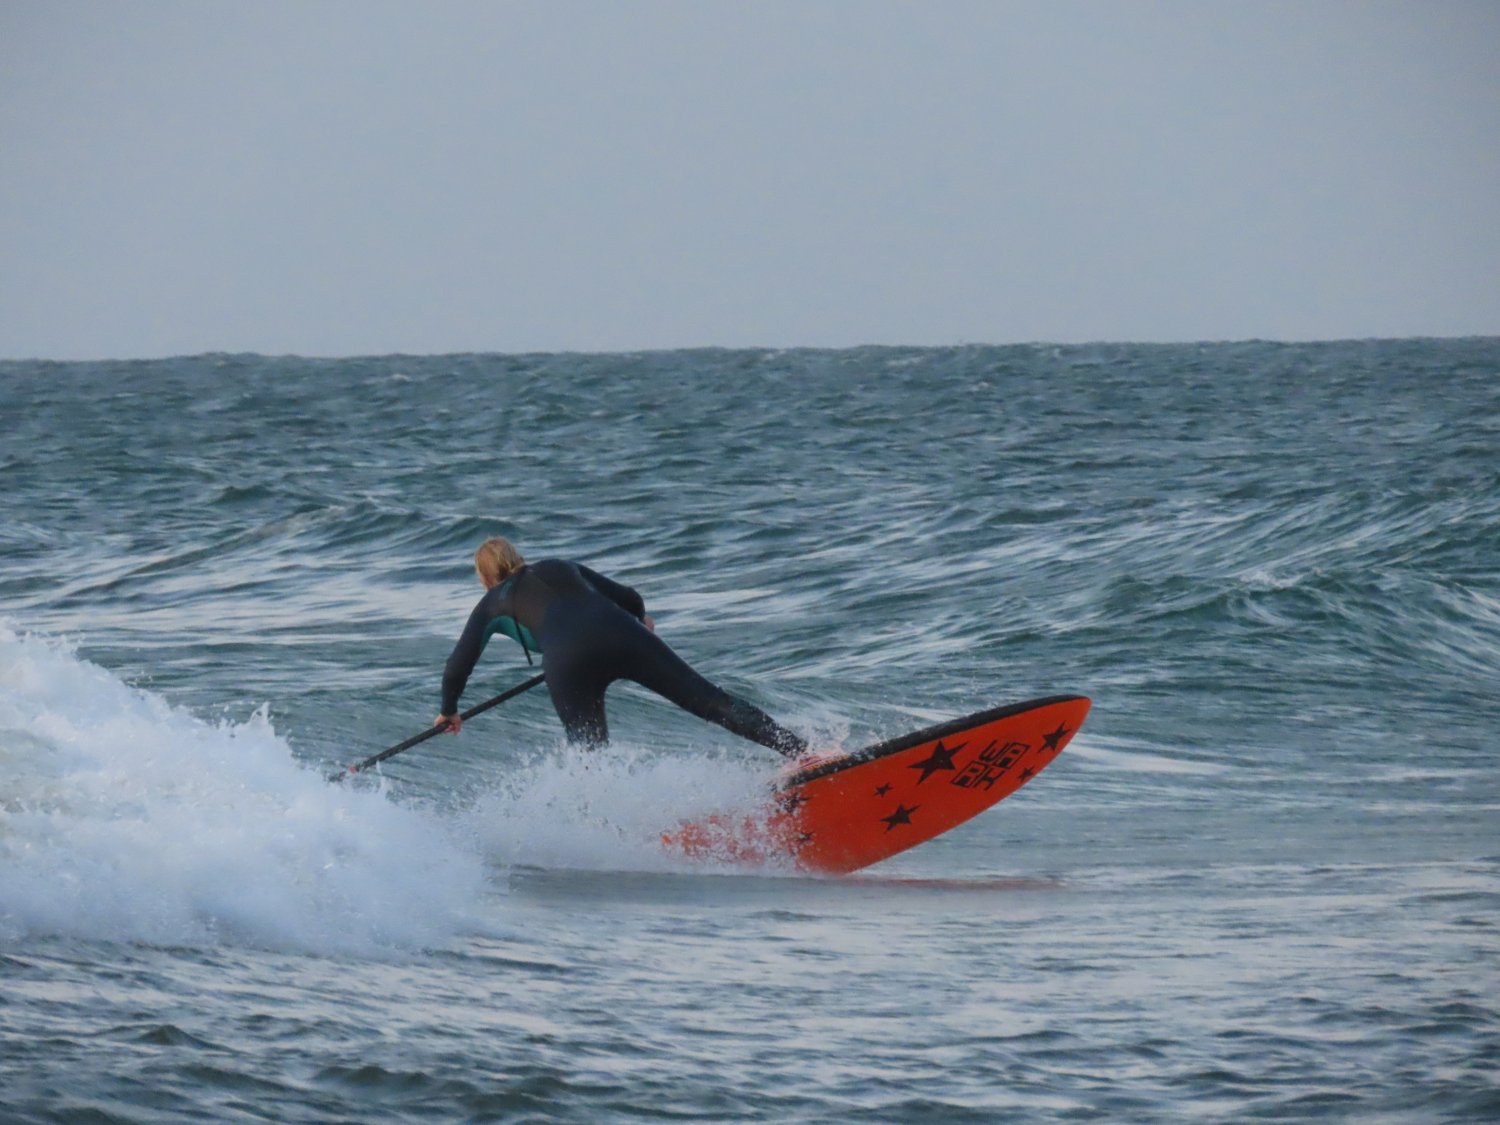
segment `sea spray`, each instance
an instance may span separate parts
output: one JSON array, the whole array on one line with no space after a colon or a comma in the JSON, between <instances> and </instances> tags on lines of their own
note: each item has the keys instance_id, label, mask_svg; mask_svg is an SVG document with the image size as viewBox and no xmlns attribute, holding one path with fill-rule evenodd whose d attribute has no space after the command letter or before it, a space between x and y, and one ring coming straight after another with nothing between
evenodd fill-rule
<instances>
[{"instance_id":1,"label":"sea spray","mask_svg":"<svg viewBox=\"0 0 1500 1125\"><path fill-rule=\"evenodd\" d=\"M482 856L455 836L444 818L395 803L378 790L328 785L318 772L297 762L262 710L245 722L206 722L80 658L65 644L0 630L0 940L42 935L169 944L234 943L317 952L373 951L443 945L460 933L476 898L486 892Z\"/></svg>"},{"instance_id":2,"label":"sea spray","mask_svg":"<svg viewBox=\"0 0 1500 1125\"><path fill-rule=\"evenodd\" d=\"M619 741L594 752L559 746L540 753L494 780L467 815L485 850L516 865L593 870L666 871L687 867L687 861L662 847L662 835L683 820L709 810L746 813L768 796L767 781L774 775L776 759L767 751L746 743L743 749L667 754L636 744Z\"/></svg>"}]
</instances>

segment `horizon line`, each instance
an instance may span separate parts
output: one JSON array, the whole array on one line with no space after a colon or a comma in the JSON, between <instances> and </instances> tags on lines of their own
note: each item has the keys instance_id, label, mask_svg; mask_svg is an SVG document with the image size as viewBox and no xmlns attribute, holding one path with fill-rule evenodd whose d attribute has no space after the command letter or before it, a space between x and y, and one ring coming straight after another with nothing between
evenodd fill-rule
<instances>
[{"instance_id":1,"label":"horizon line","mask_svg":"<svg viewBox=\"0 0 1500 1125\"><path fill-rule=\"evenodd\" d=\"M1451 334L1423 334L1403 336L1337 336L1282 339L1258 336L1188 339L1097 339L1077 341L1027 340L1002 343L987 341L963 341L939 344L904 344L868 343L849 345L682 345L628 348L461 349L448 351L409 351L326 353L215 349L141 355L64 357L41 355L0 356L0 363L80 364L85 363L144 363L213 357L333 361L337 360L418 359L483 356L530 357L553 356L629 356L719 352L776 353L798 352L915 351L1021 348L1156 347L1228 346L1252 344L1291 346L1409 342L1450 342L1500 340L1500 332Z\"/></svg>"}]
</instances>

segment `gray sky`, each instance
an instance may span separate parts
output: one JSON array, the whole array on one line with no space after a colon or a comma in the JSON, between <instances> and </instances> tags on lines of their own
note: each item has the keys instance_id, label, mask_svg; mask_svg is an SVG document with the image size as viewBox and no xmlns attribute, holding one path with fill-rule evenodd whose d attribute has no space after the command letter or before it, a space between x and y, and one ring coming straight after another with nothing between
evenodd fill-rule
<instances>
[{"instance_id":1,"label":"gray sky","mask_svg":"<svg viewBox=\"0 0 1500 1125\"><path fill-rule=\"evenodd\" d=\"M1348 337L1500 333L1500 4L1492 2L819 2L381 2L370 0L150 3L0 0L0 357L100 358L243 350L321 355L759 345Z\"/></svg>"}]
</instances>

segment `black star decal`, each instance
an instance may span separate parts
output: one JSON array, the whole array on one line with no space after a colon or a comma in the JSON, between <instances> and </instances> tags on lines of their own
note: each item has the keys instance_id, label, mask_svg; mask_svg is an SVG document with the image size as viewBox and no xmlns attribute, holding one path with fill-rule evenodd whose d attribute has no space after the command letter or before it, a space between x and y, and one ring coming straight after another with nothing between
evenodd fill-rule
<instances>
[{"instance_id":1,"label":"black star decal","mask_svg":"<svg viewBox=\"0 0 1500 1125\"><path fill-rule=\"evenodd\" d=\"M963 748L961 745L952 749L946 748L940 740L931 752L930 756L922 761L912 764L909 768L923 770L917 784L921 784L933 773L940 770L952 771L956 769L952 756L959 750Z\"/></svg>"},{"instance_id":2,"label":"black star decal","mask_svg":"<svg viewBox=\"0 0 1500 1125\"><path fill-rule=\"evenodd\" d=\"M1020 778L1022 782L1027 780L1034 775L1034 771L1030 767L1026 767L1021 771Z\"/></svg>"},{"instance_id":3,"label":"black star decal","mask_svg":"<svg viewBox=\"0 0 1500 1125\"><path fill-rule=\"evenodd\" d=\"M877 797L886 795L891 788L891 784L887 783L881 785L875 789L874 793Z\"/></svg>"},{"instance_id":4,"label":"black star decal","mask_svg":"<svg viewBox=\"0 0 1500 1125\"><path fill-rule=\"evenodd\" d=\"M1059 748L1058 743L1069 733L1065 725L1060 724L1056 731L1050 733L1044 736L1043 741L1043 745L1047 751L1056 752Z\"/></svg>"},{"instance_id":5,"label":"black star decal","mask_svg":"<svg viewBox=\"0 0 1500 1125\"><path fill-rule=\"evenodd\" d=\"M789 793L779 797L776 802L784 812L790 813L796 810L800 805L808 802L809 798L803 794L795 793Z\"/></svg>"},{"instance_id":6,"label":"black star decal","mask_svg":"<svg viewBox=\"0 0 1500 1125\"><path fill-rule=\"evenodd\" d=\"M911 814L918 810L921 806L914 806L909 809L899 803L897 810L889 816L881 819L887 826L887 832L899 825L911 825Z\"/></svg>"}]
</instances>

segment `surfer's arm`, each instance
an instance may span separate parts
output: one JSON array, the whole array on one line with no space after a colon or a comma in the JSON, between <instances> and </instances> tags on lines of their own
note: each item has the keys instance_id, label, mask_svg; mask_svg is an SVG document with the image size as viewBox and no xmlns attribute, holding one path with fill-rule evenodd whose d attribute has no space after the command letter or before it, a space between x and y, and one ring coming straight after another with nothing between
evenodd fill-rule
<instances>
[{"instance_id":1,"label":"surfer's arm","mask_svg":"<svg viewBox=\"0 0 1500 1125\"><path fill-rule=\"evenodd\" d=\"M592 586L631 615L644 623L648 621L642 596L634 589L606 577L581 564L577 564L580 572Z\"/></svg>"},{"instance_id":2,"label":"surfer's arm","mask_svg":"<svg viewBox=\"0 0 1500 1125\"><path fill-rule=\"evenodd\" d=\"M494 599L487 593L474 608L445 665L442 680L440 720L456 717L459 699L488 639L488 625L495 615Z\"/></svg>"}]
</instances>

